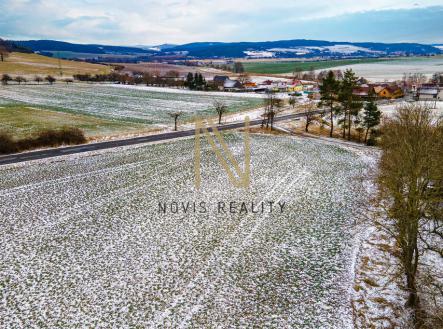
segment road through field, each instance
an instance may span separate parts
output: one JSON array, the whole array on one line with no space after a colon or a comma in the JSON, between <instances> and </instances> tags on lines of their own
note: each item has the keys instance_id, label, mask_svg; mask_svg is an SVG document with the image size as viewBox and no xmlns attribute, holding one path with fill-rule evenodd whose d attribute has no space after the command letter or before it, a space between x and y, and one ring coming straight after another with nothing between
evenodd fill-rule
<instances>
[{"instance_id":1,"label":"road through field","mask_svg":"<svg viewBox=\"0 0 443 329\"><path fill-rule=\"evenodd\" d=\"M3 165L33 160L42 159L66 155L81 153L131 145L155 142L164 141L185 137L193 136L195 134L195 130L185 130L183 131L171 132L127 139L102 142L66 147L33 151L23 153L0 156L0 166ZM220 130L230 130L244 127L244 122L238 122L216 126ZM277 117L273 120L276 122L303 117L304 113L297 113ZM262 123L262 119L257 119L250 122L250 126L259 125ZM315 112L321 113L320 110Z\"/></svg>"}]
</instances>

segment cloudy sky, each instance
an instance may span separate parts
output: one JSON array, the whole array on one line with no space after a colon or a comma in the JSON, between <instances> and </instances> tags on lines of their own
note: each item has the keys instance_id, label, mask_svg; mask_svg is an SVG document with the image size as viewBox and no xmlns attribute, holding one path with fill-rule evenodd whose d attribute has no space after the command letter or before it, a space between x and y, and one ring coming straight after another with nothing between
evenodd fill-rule
<instances>
[{"instance_id":1,"label":"cloudy sky","mask_svg":"<svg viewBox=\"0 0 443 329\"><path fill-rule=\"evenodd\" d=\"M83 43L98 43L120 45L153 45L165 43L184 43L200 41L257 41L304 38L337 41L365 41L443 43L443 0L414 1L392 0L367 0L363 1L349 0L332 1L328 0L305 1L232 0L44 0L0 0L0 37L10 39L52 39Z\"/></svg>"}]
</instances>

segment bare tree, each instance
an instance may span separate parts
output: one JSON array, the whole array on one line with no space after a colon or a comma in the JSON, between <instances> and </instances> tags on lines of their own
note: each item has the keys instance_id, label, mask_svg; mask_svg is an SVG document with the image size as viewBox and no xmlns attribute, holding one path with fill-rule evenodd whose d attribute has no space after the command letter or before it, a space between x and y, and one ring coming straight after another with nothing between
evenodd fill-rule
<instances>
[{"instance_id":1,"label":"bare tree","mask_svg":"<svg viewBox=\"0 0 443 329\"><path fill-rule=\"evenodd\" d=\"M43 81L43 78L39 76L35 76L34 81L38 83L36 84L41 84L39 83Z\"/></svg>"},{"instance_id":2,"label":"bare tree","mask_svg":"<svg viewBox=\"0 0 443 329\"><path fill-rule=\"evenodd\" d=\"M45 79L51 86L56 80L56 79L50 75L49 75L45 77Z\"/></svg>"},{"instance_id":3,"label":"bare tree","mask_svg":"<svg viewBox=\"0 0 443 329\"><path fill-rule=\"evenodd\" d=\"M228 111L228 108L225 102L219 100L215 100L213 103L213 106L218 116L218 124L221 124L222 115Z\"/></svg>"},{"instance_id":4,"label":"bare tree","mask_svg":"<svg viewBox=\"0 0 443 329\"><path fill-rule=\"evenodd\" d=\"M1 81L3 85L7 85L8 83L8 82L12 81L11 75L10 77L8 74L3 74L1 78Z\"/></svg>"},{"instance_id":5,"label":"bare tree","mask_svg":"<svg viewBox=\"0 0 443 329\"><path fill-rule=\"evenodd\" d=\"M289 105L291 105L293 109L294 109L297 102L297 101L296 97L292 96L289 98Z\"/></svg>"},{"instance_id":6,"label":"bare tree","mask_svg":"<svg viewBox=\"0 0 443 329\"><path fill-rule=\"evenodd\" d=\"M150 72L144 72L142 77L143 81L147 86L153 84L154 79L152 73Z\"/></svg>"},{"instance_id":7,"label":"bare tree","mask_svg":"<svg viewBox=\"0 0 443 329\"><path fill-rule=\"evenodd\" d=\"M305 132L309 132L309 127L313 122L321 120L320 119L320 115L319 117L317 105L313 102L309 102L311 103L303 104L300 109L303 114L305 118Z\"/></svg>"},{"instance_id":8,"label":"bare tree","mask_svg":"<svg viewBox=\"0 0 443 329\"><path fill-rule=\"evenodd\" d=\"M239 75L237 80L243 85L246 83L251 81L249 74L248 74L244 72Z\"/></svg>"},{"instance_id":9,"label":"bare tree","mask_svg":"<svg viewBox=\"0 0 443 329\"><path fill-rule=\"evenodd\" d=\"M268 128L270 124L272 130L275 117L278 113L282 111L283 104L283 100L279 98L272 92L268 92L266 97L264 101L264 106L265 104L262 124L262 128L266 122L266 128Z\"/></svg>"},{"instance_id":10,"label":"bare tree","mask_svg":"<svg viewBox=\"0 0 443 329\"><path fill-rule=\"evenodd\" d=\"M165 77L172 78L178 78L180 77L180 73L176 70L171 70L167 72L166 71Z\"/></svg>"},{"instance_id":11,"label":"bare tree","mask_svg":"<svg viewBox=\"0 0 443 329\"><path fill-rule=\"evenodd\" d=\"M233 72L236 73L241 73L245 72L245 70L243 64L240 62L235 62L233 66Z\"/></svg>"},{"instance_id":12,"label":"bare tree","mask_svg":"<svg viewBox=\"0 0 443 329\"><path fill-rule=\"evenodd\" d=\"M18 83L20 85L22 83L26 83L27 81L27 79L21 76L16 76L14 79L14 81Z\"/></svg>"},{"instance_id":13,"label":"bare tree","mask_svg":"<svg viewBox=\"0 0 443 329\"><path fill-rule=\"evenodd\" d=\"M441 164L443 159L443 128L442 123L436 120L431 110L423 106L415 105L399 107L393 118L387 120L382 129L383 134L381 145L383 152L380 162L379 175L380 194L387 209L387 214L393 224L385 224L384 226L400 249L399 257L406 280L406 287L409 293L407 306L414 308L416 324L420 316L417 280L418 267L421 263L420 258L424 250L428 249L443 258L442 246L443 242L443 168Z\"/></svg>"},{"instance_id":14,"label":"bare tree","mask_svg":"<svg viewBox=\"0 0 443 329\"><path fill-rule=\"evenodd\" d=\"M6 46L2 44L0 44L0 56L1 62L4 62L9 55L10 52ZM1 38L0 41L1 43Z\"/></svg>"},{"instance_id":15,"label":"bare tree","mask_svg":"<svg viewBox=\"0 0 443 329\"><path fill-rule=\"evenodd\" d=\"M292 78L295 79L301 79L302 77L302 70L301 68L297 66L299 64L296 64L296 66L292 74Z\"/></svg>"},{"instance_id":16,"label":"bare tree","mask_svg":"<svg viewBox=\"0 0 443 329\"><path fill-rule=\"evenodd\" d=\"M180 111L178 111L176 112L169 113L169 116L173 118L174 120L174 131L177 131L177 125L179 117L184 113Z\"/></svg>"}]
</instances>

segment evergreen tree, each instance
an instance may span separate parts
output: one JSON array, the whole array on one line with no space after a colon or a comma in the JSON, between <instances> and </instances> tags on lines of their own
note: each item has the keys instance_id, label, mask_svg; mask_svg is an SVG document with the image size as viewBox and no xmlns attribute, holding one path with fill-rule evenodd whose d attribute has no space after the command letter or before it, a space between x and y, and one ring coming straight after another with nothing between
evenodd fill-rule
<instances>
[{"instance_id":1,"label":"evergreen tree","mask_svg":"<svg viewBox=\"0 0 443 329\"><path fill-rule=\"evenodd\" d=\"M190 71L187 75L185 83L185 86L192 90L193 88L194 90L194 77L192 73Z\"/></svg>"},{"instance_id":2,"label":"evergreen tree","mask_svg":"<svg viewBox=\"0 0 443 329\"><path fill-rule=\"evenodd\" d=\"M334 124L333 119L333 115L336 108L337 96L339 92L339 88L340 86L339 82L335 78L333 71L329 71L326 77L322 80L322 84L320 87L321 102L320 103L321 106L327 106L329 111L330 117L330 137L334 136L333 135Z\"/></svg>"},{"instance_id":3,"label":"evergreen tree","mask_svg":"<svg viewBox=\"0 0 443 329\"><path fill-rule=\"evenodd\" d=\"M370 129L380 124L381 112L378 108L374 101L371 99L365 106L364 108L363 125L366 129L365 139L365 143L367 143L368 135Z\"/></svg>"},{"instance_id":4,"label":"evergreen tree","mask_svg":"<svg viewBox=\"0 0 443 329\"><path fill-rule=\"evenodd\" d=\"M196 73L194 73L194 88L192 89L198 89L200 85L199 75L196 71Z\"/></svg>"},{"instance_id":5,"label":"evergreen tree","mask_svg":"<svg viewBox=\"0 0 443 329\"><path fill-rule=\"evenodd\" d=\"M343 128L343 138L346 138L346 128L348 131L347 139L350 140L351 138L351 134L352 116L357 117L362 107L362 103L359 96L354 95L353 92L357 85L357 78L355 74L351 68L345 71L343 79L340 84L339 100L342 105L342 110L344 115Z\"/></svg>"},{"instance_id":6,"label":"evergreen tree","mask_svg":"<svg viewBox=\"0 0 443 329\"><path fill-rule=\"evenodd\" d=\"M203 85L203 77L201 73L199 73L197 74L196 85L198 89L202 89Z\"/></svg>"},{"instance_id":7,"label":"evergreen tree","mask_svg":"<svg viewBox=\"0 0 443 329\"><path fill-rule=\"evenodd\" d=\"M241 73L245 72L243 64L240 62L235 62L233 68L233 72L236 73Z\"/></svg>"}]
</instances>

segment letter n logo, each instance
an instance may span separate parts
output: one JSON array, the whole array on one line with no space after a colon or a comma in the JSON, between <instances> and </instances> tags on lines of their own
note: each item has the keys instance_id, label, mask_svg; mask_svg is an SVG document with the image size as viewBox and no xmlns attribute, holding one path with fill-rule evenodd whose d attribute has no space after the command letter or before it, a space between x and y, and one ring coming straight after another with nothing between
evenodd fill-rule
<instances>
[{"instance_id":1,"label":"letter n logo","mask_svg":"<svg viewBox=\"0 0 443 329\"><path fill-rule=\"evenodd\" d=\"M201 131L202 131L215 154L218 161L222 166L226 172L231 183L236 187L245 188L249 187L250 181L250 154L249 117L245 117L244 147L245 151L245 157L244 172L242 172L238 163L229 149L221 134L212 122L212 120L208 119L213 136L208 130L208 128L203 123L201 119L196 119L195 132L195 185L198 190L201 185L201 173L200 164L201 158L200 135ZM236 174L235 176L229 165L227 159L233 166ZM215 140L217 140L220 146L216 144ZM223 156L223 152L227 157Z\"/></svg>"}]
</instances>

